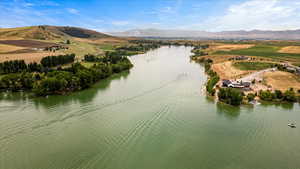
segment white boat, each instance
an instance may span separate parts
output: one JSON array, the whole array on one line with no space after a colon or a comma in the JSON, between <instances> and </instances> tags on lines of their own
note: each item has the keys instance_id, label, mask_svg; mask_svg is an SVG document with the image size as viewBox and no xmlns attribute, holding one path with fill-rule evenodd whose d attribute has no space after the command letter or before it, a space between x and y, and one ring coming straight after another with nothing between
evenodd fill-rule
<instances>
[{"instance_id":1,"label":"white boat","mask_svg":"<svg viewBox=\"0 0 300 169\"><path fill-rule=\"evenodd\" d=\"M296 128L296 125L294 123L291 123L287 125L292 128Z\"/></svg>"}]
</instances>

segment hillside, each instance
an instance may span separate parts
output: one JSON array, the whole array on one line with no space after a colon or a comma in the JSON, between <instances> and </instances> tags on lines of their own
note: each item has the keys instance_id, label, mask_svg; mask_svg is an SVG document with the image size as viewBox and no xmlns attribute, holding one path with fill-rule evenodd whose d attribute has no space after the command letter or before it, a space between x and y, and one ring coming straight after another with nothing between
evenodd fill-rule
<instances>
[{"instance_id":1,"label":"hillside","mask_svg":"<svg viewBox=\"0 0 300 169\"><path fill-rule=\"evenodd\" d=\"M79 38L93 40L105 39L107 38L109 39L120 40L122 39L118 38L108 35L91 30L80 28L75 27L71 27L47 26L34 26L30 27L8 28L0 28L0 39L15 39L13 40L22 39L44 40L59 40L64 39Z\"/></svg>"},{"instance_id":2,"label":"hillside","mask_svg":"<svg viewBox=\"0 0 300 169\"><path fill-rule=\"evenodd\" d=\"M268 40L300 40L300 30L275 31L263 31L259 30L247 31L231 31L215 32L211 32L192 30L173 30L153 29L133 29L135 30L131 30L123 32L113 32L107 33L114 36L131 37L142 37L171 38L175 38L198 39L237 39Z\"/></svg>"},{"instance_id":3,"label":"hillside","mask_svg":"<svg viewBox=\"0 0 300 169\"><path fill-rule=\"evenodd\" d=\"M52 55L65 54L75 53L80 60L84 55L89 53L91 54L100 55L107 51L112 50L116 46L128 43L128 38L121 38L108 35L95 31L82 28L73 27L53 26L49 26L43 25L45 26L18 27L20 28L0 28L0 62L11 60L23 59L26 63L35 62L39 62L43 57ZM54 47L52 46L59 46L53 51L48 51L49 49Z\"/></svg>"}]
</instances>

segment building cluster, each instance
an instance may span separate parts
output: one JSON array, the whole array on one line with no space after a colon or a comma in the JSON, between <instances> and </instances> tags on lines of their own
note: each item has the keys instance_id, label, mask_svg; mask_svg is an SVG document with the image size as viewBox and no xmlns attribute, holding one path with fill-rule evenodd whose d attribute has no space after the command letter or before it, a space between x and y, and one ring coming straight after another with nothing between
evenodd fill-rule
<instances>
[{"instance_id":1,"label":"building cluster","mask_svg":"<svg viewBox=\"0 0 300 169\"><path fill-rule=\"evenodd\" d=\"M44 47L44 51L49 51L53 52L64 49L68 49L68 47L60 45L52 45L54 46L49 46L45 48Z\"/></svg>"},{"instance_id":2,"label":"building cluster","mask_svg":"<svg viewBox=\"0 0 300 169\"><path fill-rule=\"evenodd\" d=\"M300 75L300 67L294 66L287 63L283 64L283 67L288 71L294 73L298 75Z\"/></svg>"},{"instance_id":3,"label":"building cluster","mask_svg":"<svg viewBox=\"0 0 300 169\"><path fill-rule=\"evenodd\" d=\"M251 58L246 56L235 56L237 57L233 57L228 60L233 61L235 60L238 61L242 61L251 60Z\"/></svg>"},{"instance_id":4,"label":"building cluster","mask_svg":"<svg viewBox=\"0 0 300 169\"><path fill-rule=\"evenodd\" d=\"M45 51L56 52L56 51L64 49L64 50L69 49L67 46L59 45L52 45L54 46L49 46L41 48L32 48L32 50L37 51Z\"/></svg>"},{"instance_id":5,"label":"building cluster","mask_svg":"<svg viewBox=\"0 0 300 169\"><path fill-rule=\"evenodd\" d=\"M246 82L238 80L237 81L227 80L226 79L222 81L222 87L224 87L237 88L246 90L250 90L251 82Z\"/></svg>"}]
</instances>

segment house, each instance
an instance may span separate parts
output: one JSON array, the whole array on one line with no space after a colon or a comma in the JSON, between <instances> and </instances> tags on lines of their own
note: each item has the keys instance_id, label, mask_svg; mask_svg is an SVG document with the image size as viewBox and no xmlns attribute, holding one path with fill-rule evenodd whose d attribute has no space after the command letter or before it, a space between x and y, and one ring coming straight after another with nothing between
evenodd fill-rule
<instances>
[{"instance_id":1,"label":"house","mask_svg":"<svg viewBox=\"0 0 300 169\"><path fill-rule=\"evenodd\" d=\"M244 87L245 88L249 88L251 86L251 82L241 82L241 83Z\"/></svg>"},{"instance_id":2,"label":"house","mask_svg":"<svg viewBox=\"0 0 300 169\"><path fill-rule=\"evenodd\" d=\"M243 89L250 88L251 84L251 82L236 81L232 82L232 81L223 80L223 87L225 86L233 88L241 88Z\"/></svg>"},{"instance_id":3,"label":"house","mask_svg":"<svg viewBox=\"0 0 300 169\"><path fill-rule=\"evenodd\" d=\"M225 80L227 79L223 80L222 81L222 86L225 87L229 87L230 83L231 84L233 83L229 80Z\"/></svg>"},{"instance_id":4,"label":"house","mask_svg":"<svg viewBox=\"0 0 300 169\"><path fill-rule=\"evenodd\" d=\"M297 69L293 67L287 67L286 69L290 72L296 72Z\"/></svg>"},{"instance_id":5,"label":"house","mask_svg":"<svg viewBox=\"0 0 300 169\"><path fill-rule=\"evenodd\" d=\"M296 68L296 74L299 75L300 75L300 67Z\"/></svg>"},{"instance_id":6,"label":"house","mask_svg":"<svg viewBox=\"0 0 300 169\"><path fill-rule=\"evenodd\" d=\"M251 59L251 58L244 56L237 56L229 59L230 60L239 60L237 61L247 60Z\"/></svg>"}]
</instances>

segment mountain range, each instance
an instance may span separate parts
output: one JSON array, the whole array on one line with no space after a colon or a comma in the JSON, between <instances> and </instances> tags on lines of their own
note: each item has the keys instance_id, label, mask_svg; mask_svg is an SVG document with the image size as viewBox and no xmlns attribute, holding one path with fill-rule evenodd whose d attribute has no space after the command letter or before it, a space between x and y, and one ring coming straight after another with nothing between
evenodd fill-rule
<instances>
[{"instance_id":1,"label":"mountain range","mask_svg":"<svg viewBox=\"0 0 300 169\"><path fill-rule=\"evenodd\" d=\"M179 30L153 29L132 29L134 30L130 30L122 32L108 32L107 34L114 35L112 36L127 37L137 37L160 38L169 38L192 39L200 39L198 40L205 39L242 39L261 40L265 39L266 40L300 40L300 29L296 30L274 31L264 31L260 30L244 31L233 31L211 32L204 31L188 30Z\"/></svg>"}]
</instances>

